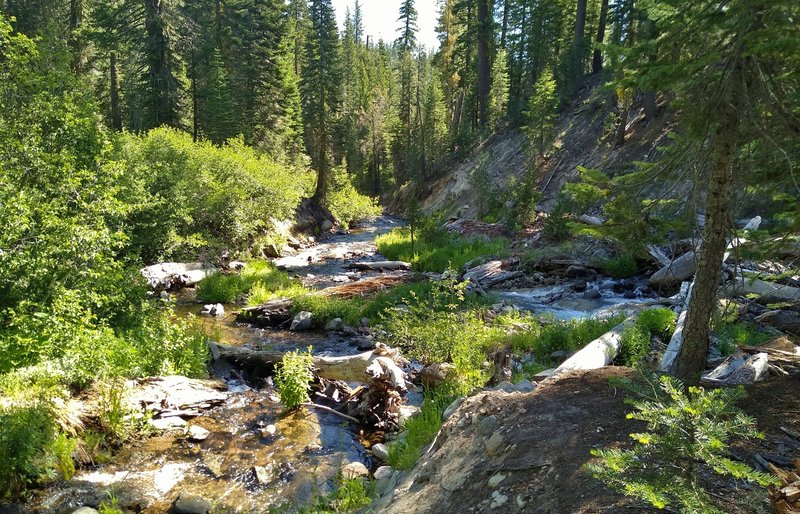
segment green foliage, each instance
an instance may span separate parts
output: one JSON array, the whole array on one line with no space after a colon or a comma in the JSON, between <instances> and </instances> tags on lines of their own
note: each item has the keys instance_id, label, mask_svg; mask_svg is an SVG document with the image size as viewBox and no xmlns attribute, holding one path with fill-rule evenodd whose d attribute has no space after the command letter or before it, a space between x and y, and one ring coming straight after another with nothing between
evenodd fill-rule
<instances>
[{"instance_id":1,"label":"green foliage","mask_svg":"<svg viewBox=\"0 0 800 514\"><path fill-rule=\"evenodd\" d=\"M635 322L627 326L623 330L620 341L620 349L616 360L627 366L635 367L640 365L651 348L651 337L655 336L668 341L675 329L675 313L667 308L653 308L641 312Z\"/></svg>"},{"instance_id":2,"label":"green foliage","mask_svg":"<svg viewBox=\"0 0 800 514\"><path fill-rule=\"evenodd\" d=\"M265 155L261 155L238 139L229 140L224 146L215 146L208 142L193 142L191 136L173 129L159 128L140 136L129 134L123 135L116 156L125 163L127 194L135 208L130 214L124 227L130 238L132 248L147 262L175 259L195 259L200 251L217 256L224 251L243 252L258 238L273 230L272 221L291 217L302 196L310 186L311 178L309 174L277 164Z\"/></svg>"},{"instance_id":3,"label":"green foliage","mask_svg":"<svg viewBox=\"0 0 800 514\"><path fill-rule=\"evenodd\" d=\"M332 490L326 494L315 493L314 498L306 504L299 507L291 504L285 504L277 508L272 508L266 512L273 514L290 512L298 514L337 514L359 512L373 501L373 492L372 482L360 477L349 478L339 475L332 480Z\"/></svg>"},{"instance_id":4,"label":"green foliage","mask_svg":"<svg viewBox=\"0 0 800 514\"><path fill-rule=\"evenodd\" d=\"M546 238L551 241L563 242L571 237L571 233L568 221L568 216L570 209L565 200L560 199L553 210L549 214L544 223L543 228L543 233Z\"/></svg>"},{"instance_id":5,"label":"green foliage","mask_svg":"<svg viewBox=\"0 0 800 514\"><path fill-rule=\"evenodd\" d=\"M533 93L529 98L525 112L526 125L525 129L538 155L545 155L552 143L559 102L557 91L557 85L552 70L543 70L533 88Z\"/></svg>"},{"instance_id":6,"label":"green foliage","mask_svg":"<svg viewBox=\"0 0 800 514\"><path fill-rule=\"evenodd\" d=\"M297 350L284 354L281 365L277 367L275 374L275 383L277 387L281 402L287 410L292 410L310 401L309 393L310 385L314 378L312 370L313 364L311 346L305 353Z\"/></svg>"},{"instance_id":7,"label":"green foliage","mask_svg":"<svg viewBox=\"0 0 800 514\"><path fill-rule=\"evenodd\" d=\"M393 230L375 239L380 253L390 259L411 262L417 270L442 272L449 267L459 268L474 258L488 255L505 256L508 252L508 241L502 238L488 239L481 237L468 238L454 234L421 230L416 235L415 247L416 253L412 252L410 229L403 228Z\"/></svg>"},{"instance_id":8,"label":"green foliage","mask_svg":"<svg viewBox=\"0 0 800 514\"><path fill-rule=\"evenodd\" d=\"M758 326L750 323L742 322L721 322L714 325L714 333L718 339L720 352L724 355L729 355L735 352L738 346L757 346L773 338L775 334L761 330Z\"/></svg>"},{"instance_id":9,"label":"green foliage","mask_svg":"<svg viewBox=\"0 0 800 514\"><path fill-rule=\"evenodd\" d=\"M404 438L388 445L389 454L388 463L392 468L402 470L411 469L421 455L423 449L432 442L442 425L442 413L453 400L452 396L439 392L428 392L418 414L408 419L403 428Z\"/></svg>"},{"instance_id":10,"label":"green foliage","mask_svg":"<svg viewBox=\"0 0 800 514\"><path fill-rule=\"evenodd\" d=\"M603 268L605 273L610 276L616 278L628 278L636 275L639 271L638 265L635 258L631 254L623 253L604 262L603 263Z\"/></svg>"},{"instance_id":11,"label":"green foliage","mask_svg":"<svg viewBox=\"0 0 800 514\"><path fill-rule=\"evenodd\" d=\"M360 194L356 189L344 169L338 168L333 171L332 186L325 198L325 205L334 217L338 220L342 227L346 229L356 222L375 217L381 214L382 210L370 197Z\"/></svg>"},{"instance_id":12,"label":"green foliage","mask_svg":"<svg viewBox=\"0 0 800 514\"><path fill-rule=\"evenodd\" d=\"M605 333L622 320L622 316L617 316L604 320L590 318L565 321L554 321L543 324L532 325L528 330L511 334L508 338L508 342L514 354L533 352L539 362L549 362L551 353L558 350L573 351L578 349Z\"/></svg>"},{"instance_id":13,"label":"green foliage","mask_svg":"<svg viewBox=\"0 0 800 514\"><path fill-rule=\"evenodd\" d=\"M253 304L263 303L264 298L275 292L290 289L298 285L286 273L277 269L274 264L268 261L261 260L248 262L240 273L215 273L203 279L197 286L197 299L206 302L233 303L241 296L254 291L259 300Z\"/></svg>"},{"instance_id":14,"label":"green foliage","mask_svg":"<svg viewBox=\"0 0 800 514\"><path fill-rule=\"evenodd\" d=\"M592 454L599 457L599 461L587 466L594 476L625 494L647 501L660 510L672 505L684 513L722 513L715 505L712 498L703 488L701 477L707 471L764 485L775 484L776 478L768 474L754 471L744 463L733 460L728 456L728 442L732 437L751 438L764 438L755 428L755 421L733 407L734 401L743 395L743 388L709 390L690 386L686 392L680 383L669 377L661 377L660 384L647 383L648 397L632 402L636 410L627 417L647 423L647 432L630 434L635 443L631 450L613 449L593 450Z\"/></svg>"}]
</instances>

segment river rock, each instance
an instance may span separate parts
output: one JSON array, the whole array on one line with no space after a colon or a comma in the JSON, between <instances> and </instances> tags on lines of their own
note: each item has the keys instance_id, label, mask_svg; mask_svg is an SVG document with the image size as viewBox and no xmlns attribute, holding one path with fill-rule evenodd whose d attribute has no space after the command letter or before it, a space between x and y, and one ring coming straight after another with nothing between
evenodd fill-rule
<instances>
[{"instance_id":1,"label":"river rock","mask_svg":"<svg viewBox=\"0 0 800 514\"><path fill-rule=\"evenodd\" d=\"M200 282L205 277L217 272L216 267L203 263L162 263L142 268L140 272L147 282L149 287L156 290L170 290L193 286Z\"/></svg>"},{"instance_id":2,"label":"river rock","mask_svg":"<svg viewBox=\"0 0 800 514\"><path fill-rule=\"evenodd\" d=\"M551 353L550 357L552 360L561 362L565 360L566 360L568 355L566 351L562 350L558 350Z\"/></svg>"},{"instance_id":3,"label":"river rock","mask_svg":"<svg viewBox=\"0 0 800 514\"><path fill-rule=\"evenodd\" d=\"M485 436L489 436L493 432L495 427L497 423L497 416L491 415L483 418L479 424L478 431L481 435Z\"/></svg>"},{"instance_id":4,"label":"river rock","mask_svg":"<svg viewBox=\"0 0 800 514\"><path fill-rule=\"evenodd\" d=\"M326 323L324 329L327 331L337 331L343 329L343 322L341 318L335 318Z\"/></svg>"},{"instance_id":5,"label":"river rock","mask_svg":"<svg viewBox=\"0 0 800 514\"><path fill-rule=\"evenodd\" d=\"M389 458L389 452L387 447L382 442L377 444L373 445L371 449L374 456L384 462L387 462Z\"/></svg>"},{"instance_id":6,"label":"river rock","mask_svg":"<svg viewBox=\"0 0 800 514\"><path fill-rule=\"evenodd\" d=\"M276 478L278 474L276 470L271 464L265 467L263 466L254 466L253 471L257 480L259 484L264 485L268 484Z\"/></svg>"},{"instance_id":7,"label":"river rock","mask_svg":"<svg viewBox=\"0 0 800 514\"><path fill-rule=\"evenodd\" d=\"M491 488L495 488L498 486L505 480L506 476L501 473L498 473L494 475L488 480L488 486Z\"/></svg>"},{"instance_id":8,"label":"river rock","mask_svg":"<svg viewBox=\"0 0 800 514\"><path fill-rule=\"evenodd\" d=\"M380 466L374 473L374 479L375 491L378 496L381 496L392 489L396 486L399 473L389 466Z\"/></svg>"},{"instance_id":9,"label":"river rock","mask_svg":"<svg viewBox=\"0 0 800 514\"><path fill-rule=\"evenodd\" d=\"M322 232L326 232L330 231L333 227L334 226L332 221L328 219L324 219L320 225L320 229Z\"/></svg>"},{"instance_id":10,"label":"river rock","mask_svg":"<svg viewBox=\"0 0 800 514\"><path fill-rule=\"evenodd\" d=\"M519 381L515 386L516 391L523 393L528 393L533 391L536 385L530 381L526 379L522 379L524 380Z\"/></svg>"},{"instance_id":11,"label":"river rock","mask_svg":"<svg viewBox=\"0 0 800 514\"><path fill-rule=\"evenodd\" d=\"M155 419L151 419L147 422L154 428L160 430L164 430L177 429L182 428L186 426L186 421L180 417L176 416L171 416L162 418Z\"/></svg>"},{"instance_id":12,"label":"river rock","mask_svg":"<svg viewBox=\"0 0 800 514\"><path fill-rule=\"evenodd\" d=\"M215 317L220 317L225 315L225 310L223 305L219 303L215 304L208 304L204 305L203 309L199 314L204 315Z\"/></svg>"},{"instance_id":13,"label":"river rock","mask_svg":"<svg viewBox=\"0 0 800 514\"><path fill-rule=\"evenodd\" d=\"M72 512L72 514L99 514L99 513L96 509L86 506L84 506Z\"/></svg>"},{"instance_id":14,"label":"river rock","mask_svg":"<svg viewBox=\"0 0 800 514\"><path fill-rule=\"evenodd\" d=\"M369 476L369 471L363 463L359 462L351 462L345 466L342 470L342 477L345 479L351 479Z\"/></svg>"},{"instance_id":15,"label":"river rock","mask_svg":"<svg viewBox=\"0 0 800 514\"><path fill-rule=\"evenodd\" d=\"M208 430L200 426L196 425L191 425L188 429L188 438L193 441L202 441L208 438L210 434Z\"/></svg>"},{"instance_id":16,"label":"river rock","mask_svg":"<svg viewBox=\"0 0 800 514\"><path fill-rule=\"evenodd\" d=\"M435 387L444 382L451 373L455 371L455 366L449 363L433 363L424 368L421 373L422 383L428 387Z\"/></svg>"},{"instance_id":17,"label":"river rock","mask_svg":"<svg viewBox=\"0 0 800 514\"><path fill-rule=\"evenodd\" d=\"M211 502L200 496L189 494L185 492L181 492L173 505L173 512L177 514L206 514L211 510L212 506Z\"/></svg>"},{"instance_id":18,"label":"river rock","mask_svg":"<svg viewBox=\"0 0 800 514\"><path fill-rule=\"evenodd\" d=\"M568 278L584 278L594 281L597 277L597 273L592 269L577 265L570 265L565 271L565 276Z\"/></svg>"},{"instance_id":19,"label":"river rock","mask_svg":"<svg viewBox=\"0 0 800 514\"><path fill-rule=\"evenodd\" d=\"M500 493L499 491L495 490L492 494L491 499L492 497L492 502L489 508L496 509L506 504L508 500L508 496Z\"/></svg>"},{"instance_id":20,"label":"river rock","mask_svg":"<svg viewBox=\"0 0 800 514\"><path fill-rule=\"evenodd\" d=\"M312 313L307 311L301 311L296 314L293 318L290 327L290 331L302 331L309 330L311 327Z\"/></svg>"},{"instance_id":21,"label":"river rock","mask_svg":"<svg viewBox=\"0 0 800 514\"><path fill-rule=\"evenodd\" d=\"M592 300L599 299L602 297L601 293L596 289L592 288L588 288L584 293L582 298Z\"/></svg>"},{"instance_id":22,"label":"river rock","mask_svg":"<svg viewBox=\"0 0 800 514\"><path fill-rule=\"evenodd\" d=\"M464 399L463 397L459 397L452 402L443 412L442 417L443 421L445 421L451 417L462 403L463 403Z\"/></svg>"},{"instance_id":23,"label":"river rock","mask_svg":"<svg viewBox=\"0 0 800 514\"><path fill-rule=\"evenodd\" d=\"M573 282L572 289L576 292L583 292L587 290L587 282L582 280L574 283Z\"/></svg>"}]
</instances>

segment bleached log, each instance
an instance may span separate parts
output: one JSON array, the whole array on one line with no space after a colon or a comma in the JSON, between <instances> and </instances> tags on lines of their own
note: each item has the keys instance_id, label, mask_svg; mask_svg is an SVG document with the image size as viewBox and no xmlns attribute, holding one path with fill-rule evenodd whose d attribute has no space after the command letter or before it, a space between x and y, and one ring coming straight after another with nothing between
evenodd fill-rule
<instances>
[{"instance_id":1,"label":"bleached log","mask_svg":"<svg viewBox=\"0 0 800 514\"><path fill-rule=\"evenodd\" d=\"M476 282L483 288L488 288L494 285L523 275L522 271L515 271L504 269L508 265L505 261L495 260L475 267L464 274L464 279Z\"/></svg>"},{"instance_id":2,"label":"bleached log","mask_svg":"<svg viewBox=\"0 0 800 514\"><path fill-rule=\"evenodd\" d=\"M671 259L659 248L655 245L649 244L647 246L649 254L663 267L667 267L671 264Z\"/></svg>"},{"instance_id":3,"label":"bleached log","mask_svg":"<svg viewBox=\"0 0 800 514\"><path fill-rule=\"evenodd\" d=\"M733 287L736 292L743 295L754 294L759 296L763 299L776 302L800 302L800 288L739 276L734 279Z\"/></svg>"},{"instance_id":4,"label":"bleached log","mask_svg":"<svg viewBox=\"0 0 800 514\"><path fill-rule=\"evenodd\" d=\"M649 278L648 283L651 287L657 287L674 285L684 281L692 277L695 273L697 256L695 251L690 251L677 258L655 273Z\"/></svg>"},{"instance_id":5,"label":"bleached log","mask_svg":"<svg viewBox=\"0 0 800 514\"><path fill-rule=\"evenodd\" d=\"M411 263L400 261L377 261L373 262L367 261L362 262L356 262L349 265L350 268L363 271L384 271L382 270L392 271L411 270Z\"/></svg>"},{"instance_id":6,"label":"bleached log","mask_svg":"<svg viewBox=\"0 0 800 514\"><path fill-rule=\"evenodd\" d=\"M601 368L610 364L616 357L619 352L621 339L623 330L634 322L635 317L630 317L603 335L588 344L559 366L552 375L554 376L569 370L584 370Z\"/></svg>"},{"instance_id":7,"label":"bleached log","mask_svg":"<svg viewBox=\"0 0 800 514\"><path fill-rule=\"evenodd\" d=\"M593 226L600 226L603 224L603 220L599 217L583 214L578 217L579 221L585 224Z\"/></svg>"},{"instance_id":8,"label":"bleached log","mask_svg":"<svg viewBox=\"0 0 800 514\"><path fill-rule=\"evenodd\" d=\"M688 307L690 303L694 284L694 282L688 287L685 298L684 308L678 317L676 324L676 328L664 353L661 363L661 370L667 372L671 369L680 351L683 341L683 332L685 325L688 312Z\"/></svg>"},{"instance_id":9,"label":"bleached log","mask_svg":"<svg viewBox=\"0 0 800 514\"><path fill-rule=\"evenodd\" d=\"M331 357L313 356L313 363L315 369L315 375L330 380L341 380L347 382L367 382L370 377L366 371L372 362L381 357L373 352L365 352L354 355L338 357ZM209 344L215 346L220 358L237 364L243 367L252 369L273 366L281 361L286 352L275 352L255 350L244 347L236 347L212 342Z\"/></svg>"}]
</instances>

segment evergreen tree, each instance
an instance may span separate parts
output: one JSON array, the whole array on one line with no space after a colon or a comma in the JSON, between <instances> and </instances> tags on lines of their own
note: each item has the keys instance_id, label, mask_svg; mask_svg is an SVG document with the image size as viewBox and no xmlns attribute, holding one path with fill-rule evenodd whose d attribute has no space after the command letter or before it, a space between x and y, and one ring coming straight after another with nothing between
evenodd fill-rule
<instances>
[{"instance_id":1,"label":"evergreen tree","mask_svg":"<svg viewBox=\"0 0 800 514\"><path fill-rule=\"evenodd\" d=\"M319 204L324 200L332 166L333 136L341 101L341 75L339 51L339 40L334 13L330 0L312 0L309 4L309 14L310 30L306 38L305 61L301 77L301 92L306 146L313 167L317 172L317 183L313 200Z\"/></svg>"}]
</instances>

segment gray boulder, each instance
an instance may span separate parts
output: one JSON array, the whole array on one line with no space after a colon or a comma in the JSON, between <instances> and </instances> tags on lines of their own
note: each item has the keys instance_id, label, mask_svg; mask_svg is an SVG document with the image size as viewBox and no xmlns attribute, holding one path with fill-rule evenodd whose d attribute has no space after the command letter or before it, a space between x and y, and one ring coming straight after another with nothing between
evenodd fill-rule
<instances>
[{"instance_id":1,"label":"gray boulder","mask_svg":"<svg viewBox=\"0 0 800 514\"><path fill-rule=\"evenodd\" d=\"M309 330L311 327L312 313L307 311L302 311L297 313L292 320L290 327L290 331L302 331Z\"/></svg>"}]
</instances>

